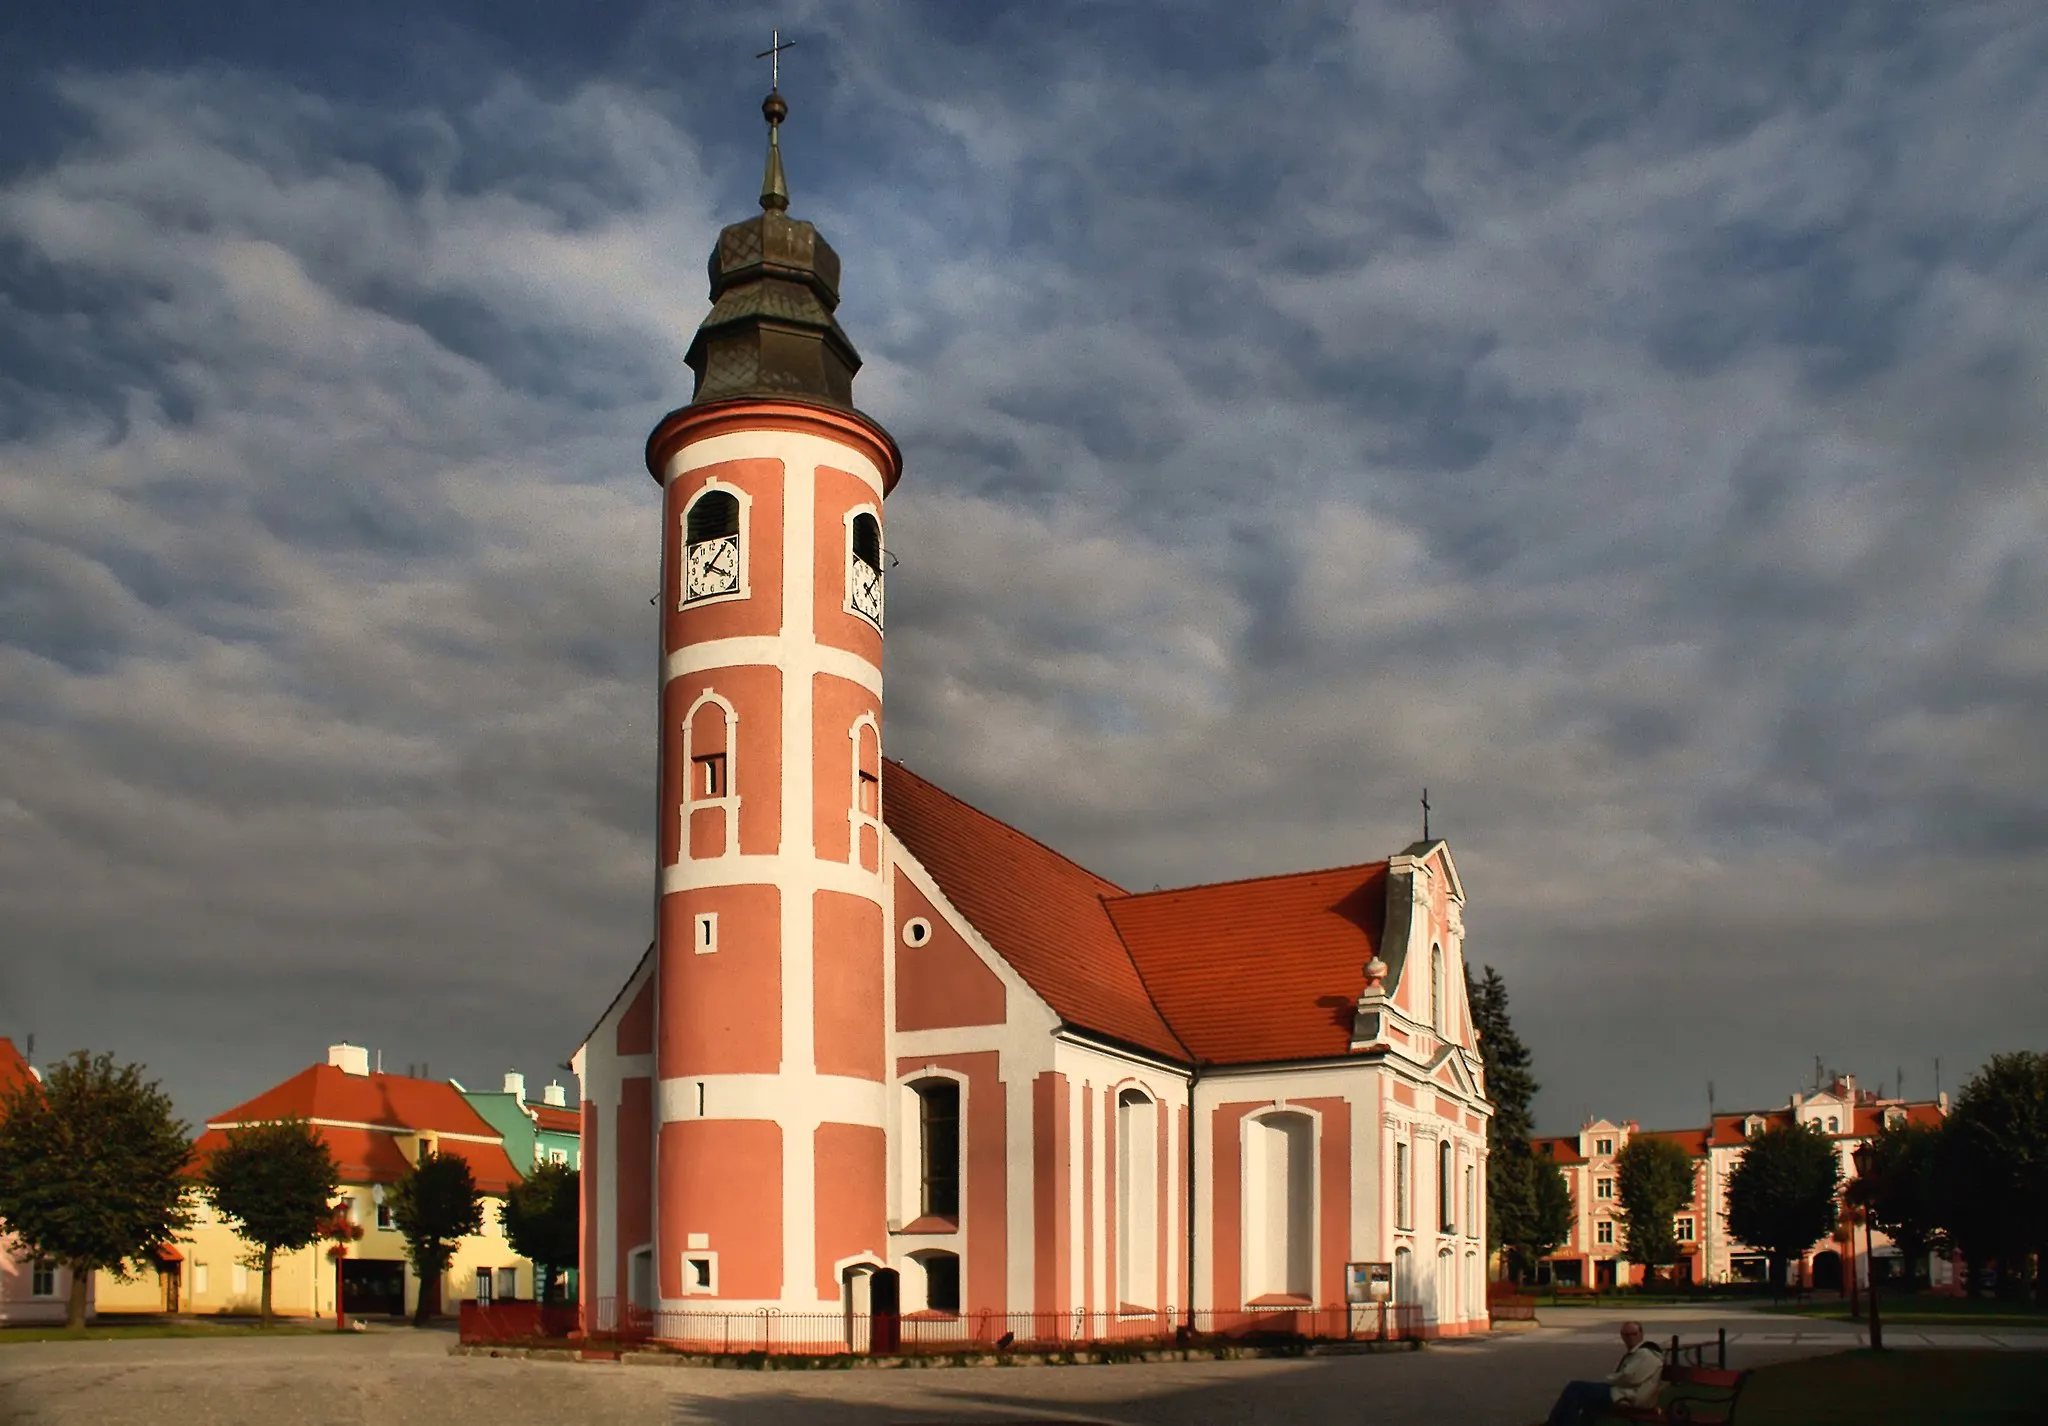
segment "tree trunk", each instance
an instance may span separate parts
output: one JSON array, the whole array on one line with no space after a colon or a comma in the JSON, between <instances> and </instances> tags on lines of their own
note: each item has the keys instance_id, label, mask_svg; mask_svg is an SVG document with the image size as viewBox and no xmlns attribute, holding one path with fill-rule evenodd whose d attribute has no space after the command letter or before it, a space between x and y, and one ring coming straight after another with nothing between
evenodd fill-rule
<instances>
[{"instance_id":1,"label":"tree trunk","mask_svg":"<svg viewBox=\"0 0 2048 1426\"><path fill-rule=\"evenodd\" d=\"M67 1301L67 1326L76 1329L84 1327L88 1289L94 1269L88 1265L74 1262L68 1265L71 1273Z\"/></svg>"},{"instance_id":2,"label":"tree trunk","mask_svg":"<svg viewBox=\"0 0 2048 1426\"><path fill-rule=\"evenodd\" d=\"M441 1272L438 1268L430 1272L423 1269L418 1271L419 1289L412 1325L416 1328L428 1325L433 1308L437 1306L438 1289Z\"/></svg>"},{"instance_id":3,"label":"tree trunk","mask_svg":"<svg viewBox=\"0 0 2048 1426\"><path fill-rule=\"evenodd\" d=\"M272 1292L273 1286L274 1248L266 1245L263 1251L259 1320L262 1326L269 1327L273 1321Z\"/></svg>"}]
</instances>

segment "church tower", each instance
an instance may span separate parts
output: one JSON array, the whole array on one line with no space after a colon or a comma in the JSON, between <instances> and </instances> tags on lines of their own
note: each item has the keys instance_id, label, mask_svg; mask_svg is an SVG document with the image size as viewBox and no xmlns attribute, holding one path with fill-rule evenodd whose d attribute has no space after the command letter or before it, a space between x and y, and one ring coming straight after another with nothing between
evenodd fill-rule
<instances>
[{"instance_id":1,"label":"church tower","mask_svg":"<svg viewBox=\"0 0 2048 1426\"><path fill-rule=\"evenodd\" d=\"M901 473L896 442L851 401L859 356L836 320L840 258L810 223L790 218L777 132L788 107L774 91L762 104L770 131L759 215L724 228L709 261L712 306L686 354L696 380L691 402L663 418L647 439L647 468L663 489L658 912L653 965L651 1298L667 1309L775 1306L793 1312L836 1302L847 1266L886 1261L884 876L881 819L883 500Z\"/></svg>"}]
</instances>

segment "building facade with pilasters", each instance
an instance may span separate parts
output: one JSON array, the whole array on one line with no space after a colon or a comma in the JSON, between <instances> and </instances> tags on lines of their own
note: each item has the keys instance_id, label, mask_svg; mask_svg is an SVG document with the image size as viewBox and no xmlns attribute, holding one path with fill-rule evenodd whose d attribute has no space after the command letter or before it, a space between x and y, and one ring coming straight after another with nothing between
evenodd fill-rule
<instances>
[{"instance_id":1,"label":"building facade with pilasters","mask_svg":"<svg viewBox=\"0 0 2048 1426\"><path fill-rule=\"evenodd\" d=\"M851 401L859 358L836 320L840 260L810 225L787 217L773 94L761 214L722 231L710 262L712 307L690 347L694 395L649 437L646 465L661 489L660 702L654 940L575 1058L583 1113L584 1308L597 1326L648 1313L658 1335L686 1341L709 1314L770 1310L794 1318L861 1317L890 1303L931 1323L1079 1323L1087 1335L1143 1335L1197 1311L1249 1325L1316 1308L1344 1315L1346 1264L1383 1261L1420 1330L1451 1335L1483 1326L1485 1096L1463 985L1463 889L1447 844L1435 839L1364 865L1133 895L883 757L885 505L903 470L895 440Z\"/></svg>"}]
</instances>

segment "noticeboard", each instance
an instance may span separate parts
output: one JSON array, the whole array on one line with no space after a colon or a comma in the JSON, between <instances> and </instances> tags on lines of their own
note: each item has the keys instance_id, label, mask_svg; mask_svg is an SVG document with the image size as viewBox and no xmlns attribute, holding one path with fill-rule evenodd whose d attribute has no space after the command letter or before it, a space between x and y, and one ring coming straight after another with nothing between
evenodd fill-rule
<instances>
[{"instance_id":1,"label":"noticeboard","mask_svg":"<svg viewBox=\"0 0 2048 1426\"><path fill-rule=\"evenodd\" d=\"M1356 1262L1346 1264L1345 1271L1346 1300L1349 1305L1385 1302L1391 1299L1392 1266L1391 1262Z\"/></svg>"}]
</instances>

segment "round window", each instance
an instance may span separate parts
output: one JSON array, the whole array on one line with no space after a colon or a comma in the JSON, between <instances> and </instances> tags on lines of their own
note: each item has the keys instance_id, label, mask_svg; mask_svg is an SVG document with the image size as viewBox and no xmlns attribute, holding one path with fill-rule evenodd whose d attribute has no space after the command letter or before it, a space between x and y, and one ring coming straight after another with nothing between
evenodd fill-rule
<instances>
[{"instance_id":1,"label":"round window","mask_svg":"<svg viewBox=\"0 0 2048 1426\"><path fill-rule=\"evenodd\" d=\"M928 942L932 933L931 923L923 918L912 918L905 923L902 930L902 936L905 944L912 947L919 947Z\"/></svg>"}]
</instances>

